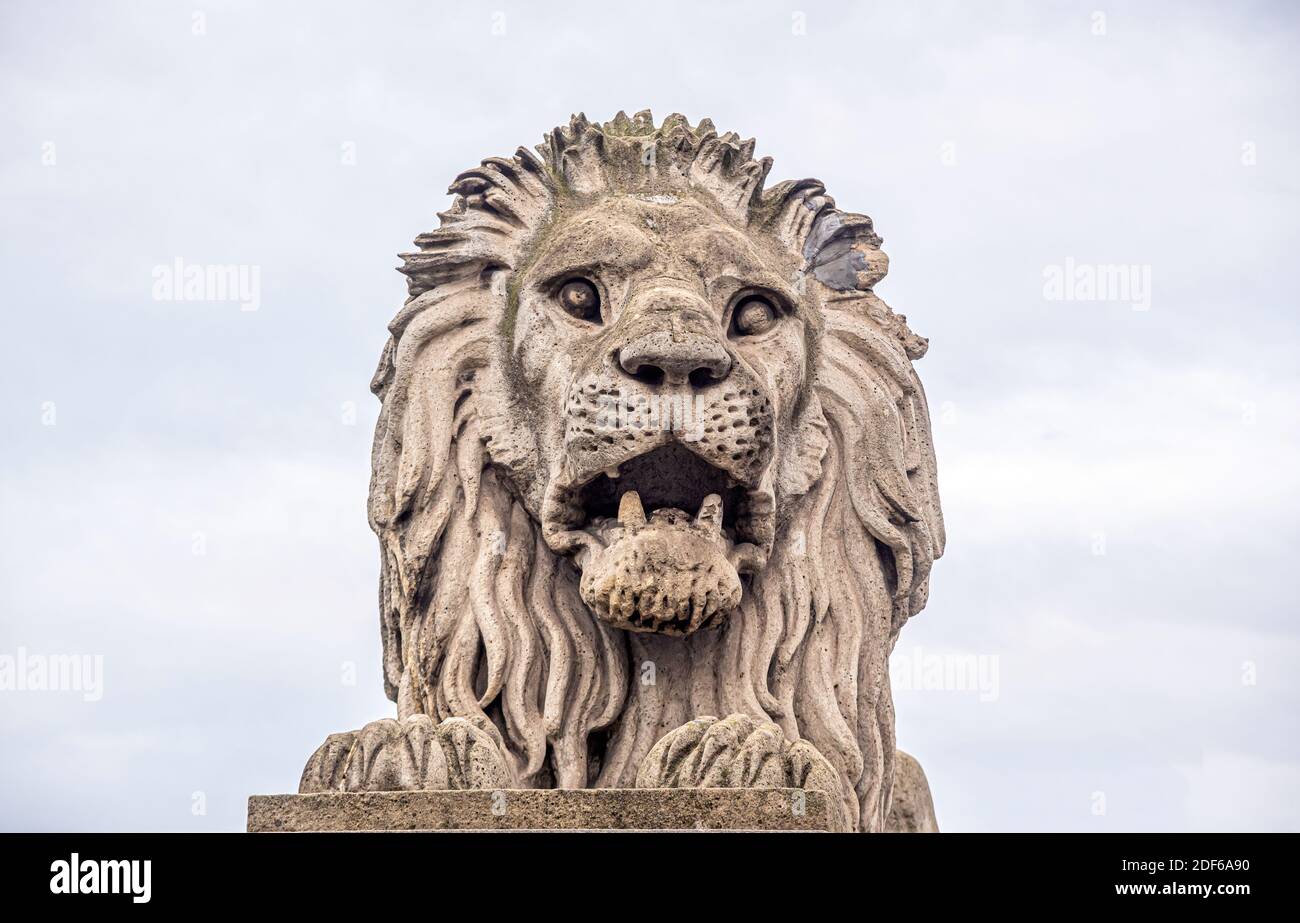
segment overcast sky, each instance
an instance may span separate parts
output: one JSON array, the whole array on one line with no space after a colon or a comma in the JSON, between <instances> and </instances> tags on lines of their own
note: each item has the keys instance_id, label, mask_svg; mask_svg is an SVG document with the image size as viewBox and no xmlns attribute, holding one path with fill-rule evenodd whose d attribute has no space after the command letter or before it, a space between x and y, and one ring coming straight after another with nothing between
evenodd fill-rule
<instances>
[{"instance_id":1,"label":"overcast sky","mask_svg":"<svg viewBox=\"0 0 1300 923\"><path fill-rule=\"evenodd\" d=\"M510 154L578 111L605 120L621 109L712 118L776 159L771 181L817 175L843 208L873 215L892 266L879 291L932 345L918 366L931 400L949 542L926 611L906 628L894 657L899 743L923 762L944 830L1300 830L1300 640L1294 579L1300 482L1297 355L1298 149L1297 11L1286 3L636 3L94 3L6 4L0 16L0 258L7 294L0 350L0 656L99 655L104 669L98 693L0 689L0 829L242 830L248 794L294 791L304 760L326 734L392 714L380 678L376 543L365 522L369 443L378 406L366 387L404 289L393 255L435 224L451 177L486 156ZM257 311L232 300L160 300L154 270L177 261L256 268ZM1098 290L1050 284L1065 272L1111 280ZM953 669L981 666L972 684Z\"/></svg>"}]
</instances>

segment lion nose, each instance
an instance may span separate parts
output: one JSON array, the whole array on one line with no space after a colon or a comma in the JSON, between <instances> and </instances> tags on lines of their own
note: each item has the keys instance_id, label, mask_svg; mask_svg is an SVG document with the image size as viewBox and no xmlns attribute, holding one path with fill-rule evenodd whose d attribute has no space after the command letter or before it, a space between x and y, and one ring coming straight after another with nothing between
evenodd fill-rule
<instances>
[{"instance_id":1,"label":"lion nose","mask_svg":"<svg viewBox=\"0 0 1300 923\"><path fill-rule=\"evenodd\" d=\"M688 383L695 387L703 387L722 380L728 375L732 367L732 358L726 349L717 339L701 333L683 332L678 329L655 329L637 337L620 348L617 354L618 363L627 374L640 381L650 384L666 383L679 385Z\"/></svg>"}]
</instances>

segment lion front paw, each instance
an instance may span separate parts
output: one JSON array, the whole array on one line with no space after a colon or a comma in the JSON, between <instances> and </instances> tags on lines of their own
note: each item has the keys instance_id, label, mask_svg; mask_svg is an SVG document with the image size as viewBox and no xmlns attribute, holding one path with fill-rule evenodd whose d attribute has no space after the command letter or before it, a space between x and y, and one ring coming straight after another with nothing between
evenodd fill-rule
<instances>
[{"instance_id":1,"label":"lion front paw","mask_svg":"<svg viewBox=\"0 0 1300 923\"><path fill-rule=\"evenodd\" d=\"M391 791L497 789L509 787L510 773L492 735L465 718L449 718L437 725L426 715L414 715L403 720L385 719L372 722L358 731L330 735L307 762L299 785L299 793L335 791Z\"/></svg>"},{"instance_id":2,"label":"lion front paw","mask_svg":"<svg viewBox=\"0 0 1300 923\"><path fill-rule=\"evenodd\" d=\"M723 719L700 717L676 729L659 740L639 766L636 784L638 788L799 788L825 792L832 814L843 815L841 785L837 771L811 744L802 740L790 742L777 724L742 714L733 714Z\"/></svg>"}]
</instances>

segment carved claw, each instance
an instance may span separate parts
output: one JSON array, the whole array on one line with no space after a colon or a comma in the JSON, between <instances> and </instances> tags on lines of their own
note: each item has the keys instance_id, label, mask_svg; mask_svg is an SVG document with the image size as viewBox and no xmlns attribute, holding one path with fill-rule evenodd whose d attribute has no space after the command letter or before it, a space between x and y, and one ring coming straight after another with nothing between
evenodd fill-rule
<instances>
[{"instance_id":1,"label":"carved claw","mask_svg":"<svg viewBox=\"0 0 1300 923\"><path fill-rule=\"evenodd\" d=\"M825 792L838 829L847 829L849 824L838 772L808 741L788 741L780 727L774 723L742 714L734 714L720 720L714 717L700 717L665 735L646 756L639 768L636 784L638 788L799 788Z\"/></svg>"},{"instance_id":2,"label":"carved claw","mask_svg":"<svg viewBox=\"0 0 1300 923\"><path fill-rule=\"evenodd\" d=\"M385 719L369 723L359 731L330 735L307 762L299 786L300 793L335 791L387 791L497 789L509 787L510 773L492 734L465 718L449 718L437 725L426 715L414 715L403 720Z\"/></svg>"}]
</instances>

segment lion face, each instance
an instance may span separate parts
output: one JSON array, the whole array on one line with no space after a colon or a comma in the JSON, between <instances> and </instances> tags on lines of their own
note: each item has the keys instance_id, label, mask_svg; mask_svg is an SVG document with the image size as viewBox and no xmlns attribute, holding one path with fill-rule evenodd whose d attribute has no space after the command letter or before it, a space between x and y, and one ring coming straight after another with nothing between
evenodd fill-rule
<instances>
[{"instance_id":1,"label":"lion face","mask_svg":"<svg viewBox=\"0 0 1300 923\"><path fill-rule=\"evenodd\" d=\"M798 292L791 281L798 267L784 247L737 229L708 204L689 197L618 195L560 218L516 283L518 306L513 329L514 400L532 408L534 431L548 465L536 474L543 480L540 520L550 548L571 555L582 570L582 598L601 619L625 629L687 635L736 608L742 593L739 574L761 570L772 547L777 518L774 471L808 386L809 350L815 336L817 301Z\"/></svg>"}]
</instances>

